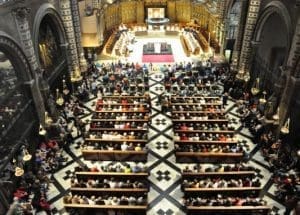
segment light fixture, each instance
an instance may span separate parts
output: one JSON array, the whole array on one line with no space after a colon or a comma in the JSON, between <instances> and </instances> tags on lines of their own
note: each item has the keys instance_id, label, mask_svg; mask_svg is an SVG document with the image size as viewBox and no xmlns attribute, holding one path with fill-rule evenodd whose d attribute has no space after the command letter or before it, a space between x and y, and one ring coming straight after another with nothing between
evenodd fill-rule
<instances>
[{"instance_id":1,"label":"light fixture","mask_svg":"<svg viewBox=\"0 0 300 215\"><path fill-rule=\"evenodd\" d=\"M13 164L15 168L15 176L18 177L22 176L24 173L24 169L18 166L17 165L17 160L15 159L13 159Z\"/></svg>"},{"instance_id":2,"label":"light fixture","mask_svg":"<svg viewBox=\"0 0 300 215\"><path fill-rule=\"evenodd\" d=\"M256 80L253 87L251 89L252 96L253 94L254 96L258 94L260 92L259 85L259 80L260 82L259 78L256 78Z\"/></svg>"},{"instance_id":3,"label":"light fixture","mask_svg":"<svg viewBox=\"0 0 300 215\"><path fill-rule=\"evenodd\" d=\"M77 65L75 69L71 74L71 82L77 82L81 81L83 77L82 78L80 70Z\"/></svg>"},{"instance_id":4,"label":"light fixture","mask_svg":"<svg viewBox=\"0 0 300 215\"><path fill-rule=\"evenodd\" d=\"M63 93L64 95L68 95L70 92L70 91L67 86L66 83L65 79L63 79Z\"/></svg>"},{"instance_id":5,"label":"light fixture","mask_svg":"<svg viewBox=\"0 0 300 215\"><path fill-rule=\"evenodd\" d=\"M50 117L47 111L45 113L45 124L48 126L52 124L53 122L52 118Z\"/></svg>"},{"instance_id":6,"label":"light fixture","mask_svg":"<svg viewBox=\"0 0 300 215\"><path fill-rule=\"evenodd\" d=\"M26 161L24 162L31 160L32 157L31 153L30 155L26 147L24 147L23 150L23 161Z\"/></svg>"},{"instance_id":7,"label":"light fixture","mask_svg":"<svg viewBox=\"0 0 300 215\"><path fill-rule=\"evenodd\" d=\"M284 125L282 127L280 131L282 132L280 133L287 134L289 133L289 130L290 118L288 118Z\"/></svg>"},{"instance_id":8,"label":"light fixture","mask_svg":"<svg viewBox=\"0 0 300 215\"><path fill-rule=\"evenodd\" d=\"M272 118L277 121L279 120L279 107L278 107L276 112L273 116Z\"/></svg>"},{"instance_id":9,"label":"light fixture","mask_svg":"<svg viewBox=\"0 0 300 215\"><path fill-rule=\"evenodd\" d=\"M44 136L46 135L46 131L42 125L40 123L39 131L39 135Z\"/></svg>"},{"instance_id":10,"label":"light fixture","mask_svg":"<svg viewBox=\"0 0 300 215\"><path fill-rule=\"evenodd\" d=\"M267 102L265 96L266 98L266 93L267 95L266 91L263 91L263 98L260 98L259 100L260 104L265 104Z\"/></svg>"},{"instance_id":11,"label":"light fixture","mask_svg":"<svg viewBox=\"0 0 300 215\"><path fill-rule=\"evenodd\" d=\"M61 94L60 93L58 87L56 90L56 104L60 106L62 106L64 102L64 100Z\"/></svg>"}]
</instances>

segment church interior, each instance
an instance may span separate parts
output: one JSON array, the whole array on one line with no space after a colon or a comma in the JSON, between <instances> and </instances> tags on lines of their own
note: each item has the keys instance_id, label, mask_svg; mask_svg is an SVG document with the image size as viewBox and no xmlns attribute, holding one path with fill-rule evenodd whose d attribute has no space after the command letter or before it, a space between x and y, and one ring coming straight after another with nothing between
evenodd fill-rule
<instances>
[{"instance_id":1,"label":"church interior","mask_svg":"<svg viewBox=\"0 0 300 215\"><path fill-rule=\"evenodd\" d=\"M40 0L0 0L0 215L217 215L300 215L300 4L299 0Z\"/></svg>"}]
</instances>

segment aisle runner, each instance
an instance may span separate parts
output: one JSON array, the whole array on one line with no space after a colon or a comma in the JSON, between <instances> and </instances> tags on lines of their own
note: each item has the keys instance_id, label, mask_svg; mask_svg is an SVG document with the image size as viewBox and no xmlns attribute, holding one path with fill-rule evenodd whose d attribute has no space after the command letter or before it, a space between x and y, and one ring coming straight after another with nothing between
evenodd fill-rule
<instances>
[{"instance_id":1,"label":"aisle runner","mask_svg":"<svg viewBox=\"0 0 300 215\"><path fill-rule=\"evenodd\" d=\"M145 63L165 63L163 62L169 63L174 62L174 58L173 55L161 55L157 54L159 55L143 55L142 58L142 62Z\"/></svg>"}]
</instances>

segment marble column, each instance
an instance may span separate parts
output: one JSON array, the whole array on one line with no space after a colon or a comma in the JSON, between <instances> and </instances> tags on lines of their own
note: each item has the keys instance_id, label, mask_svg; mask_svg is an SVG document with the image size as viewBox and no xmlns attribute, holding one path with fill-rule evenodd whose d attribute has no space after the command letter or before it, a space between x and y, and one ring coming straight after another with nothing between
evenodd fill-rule
<instances>
[{"instance_id":1,"label":"marble column","mask_svg":"<svg viewBox=\"0 0 300 215\"><path fill-rule=\"evenodd\" d=\"M79 57L77 47L76 38L75 34L73 21L72 16L71 4L70 0L61 0L60 3L61 16L62 18L64 27L66 32L67 42L67 47L68 65L69 71L71 75L76 71L78 71L80 67L79 62Z\"/></svg>"},{"instance_id":2,"label":"marble column","mask_svg":"<svg viewBox=\"0 0 300 215\"><path fill-rule=\"evenodd\" d=\"M243 71L245 74L249 74L251 65L252 48L251 43L252 38L258 18L258 14L260 9L261 1L259 0L250 0L248 6L247 17L244 30L243 41L240 55L239 66L239 71Z\"/></svg>"},{"instance_id":3,"label":"marble column","mask_svg":"<svg viewBox=\"0 0 300 215\"><path fill-rule=\"evenodd\" d=\"M81 41L81 29L80 16L79 11L78 0L71 0L71 4L72 18L74 31L76 44L77 49L78 59L80 67L81 72L85 72L87 69L87 63L84 57L84 54Z\"/></svg>"},{"instance_id":4,"label":"marble column","mask_svg":"<svg viewBox=\"0 0 300 215\"><path fill-rule=\"evenodd\" d=\"M33 44L32 40L32 36L30 30L29 22L28 20L30 12L30 8L24 7L19 7L12 10L12 14L14 15L18 33L21 40L21 44L25 55L29 62L31 70L33 73L33 79L24 83L30 89L36 109L40 122L44 125L45 117L45 109L44 100L41 93L39 88L40 87L40 69L38 65L37 58Z\"/></svg>"}]
</instances>

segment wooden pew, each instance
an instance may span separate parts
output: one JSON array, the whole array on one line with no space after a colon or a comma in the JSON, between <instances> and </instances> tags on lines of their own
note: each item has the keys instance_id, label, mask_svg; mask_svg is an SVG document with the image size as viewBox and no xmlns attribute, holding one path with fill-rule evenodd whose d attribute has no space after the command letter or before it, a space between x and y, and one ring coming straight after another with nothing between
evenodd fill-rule
<instances>
[{"instance_id":1,"label":"wooden pew","mask_svg":"<svg viewBox=\"0 0 300 215\"><path fill-rule=\"evenodd\" d=\"M183 172L182 175L183 179L185 178L196 177L201 176L199 177L206 176L208 177L213 176L217 176L222 177L226 176L237 177L243 176L248 177L252 177L257 173L254 171L230 171L226 172Z\"/></svg>"},{"instance_id":2,"label":"wooden pew","mask_svg":"<svg viewBox=\"0 0 300 215\"><path fill-rule=\"evenodd\" d=\"M217 130L213 131L207 130L174 130L175 133L206 133L210 134L208 133L219 134L234 134L235 132L236 131L226 130Z\"/></svg>"},{"instance_id":3,"label":"wooden pew","mask_svg":"<svg viewBox=\"0 0 300 215\"><path fill-rule=\"evenodd\" d=\"M144 119L123 119L125 120L119 119L99 119L94 118L90 120L92 121L90 122L147 122L150 120Z\"/></svg>"},{"instance_id":4,"label":"wooden pew","mask_svg":"<svg viewBox=\"0 0 300 215\"><path fill-rule=\"evenodd\" d=\"M181 35L180 36L180 40L184 51L187 57L191 56L190 55L190 51L188 50L188 46L186 41L184 37Z\"/></svg>"},{"instance_id":5,"label":"wooden pew","mask_svg":"<svg viewBox=\"0 0 300 215\"><path fill-rule=\"evenodd\" d=\"M146 162L147 160L147 151L131 151L111 150L113 151L107 150L83 150L85 149L81 150L83 156L85 160L104 161L127 161Z\"/></svg>"},{"instance_id":6,"label":"wooden pew","mask_svg":"<svg viewBox=\"0 0 300 215\"><path fill-rule=\"evenodd\" d=\"M146 132L149 130L147 129L131 128L90 128L90 131L133 131Z\"/></svg>"},{"instance_id":7,"label":"wooden pew","mask_svg":"<svg viewBox=\"0 0 300 215\"><path fill-rule=\"evenodd\" d=\"M233 214L238 215L242 214L247 215L268 215L271 209L269 206L232 206L228 207L224 206L187 206L187 214L190 215L197 215L201 214L205 215L228 214Z\"/></svg>"},{"instance_id":8,"label":"wooden pew","mask_svg":"<svg viewBox=\"0 0 300 215\"><path fill-rule=\"evenodd\" d=\"M194 105L192 106L199 105L199 103L171 103L171 105L177 106L175 105L186 106L190 106ZM222 106L222 103L220 102L218 103L209 103L201 104L201 106Z\"/></svg>"},{"instance_id":9,"label":"wooden pew","mask_svg":"<svg viewBox=\"0 0 300 215\"><path fill-rule=\"evenodd\" d=\"M178 151L174 153L176 157L176 162L183 163L230 163L239 162L243 160L244 158L244 154L242 153L233 153L207 152L184 152Z\"/></svg>"},{"instance_id":10,"label":"wooden pew","mask_svg":"<svg viewBox=\"0 0 300 215\"><path fill-rule=\"evenodd\" d=\"M213 119L201 120L187 119L183 120L179 119L173 119L173 121L172 119L173 123L182 122L192 122L190 123L199 122L204 122L219 123L228 123L228 119Z\"/></svg>"},{"instance_id":11,"label":"wooden pew","mask_svg":"<svg viewBox=\"0 0 300 215\"><path fill-rule=\"evenodd\" d=\"M67 210L74 209L78 212L79 215L84 215L99 214L108 214L108 211L120 212L124 214L125 215L146 215L146 213L148 206L146 205L93 205L75 204L64 204L64 206Z\"/></svg>"},{"instance_id":12,"label":"wooden pew","mask_svg":"<svg viewBox=\"0 0 300 215\"><path fill-rule=\"evenodd\" d=\"M111 110L99 111L97 110L94 112L99 113L147 113L150 111L148 110L136 110L138 111L132 110Z\"/></svg>"}]
</instances>

